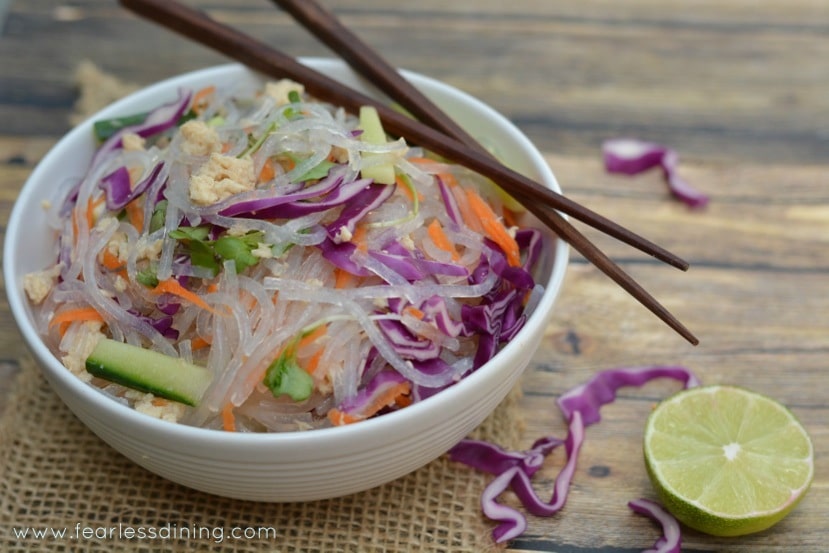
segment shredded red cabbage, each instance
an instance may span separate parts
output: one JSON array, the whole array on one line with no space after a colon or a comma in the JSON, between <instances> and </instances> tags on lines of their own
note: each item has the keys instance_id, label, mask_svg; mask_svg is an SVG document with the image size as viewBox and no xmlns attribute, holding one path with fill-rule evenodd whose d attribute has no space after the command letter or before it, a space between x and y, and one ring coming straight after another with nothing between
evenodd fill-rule
<instances>
[{"instance_id":1,"label":"shredded red cabbage","mask_svg":"<svg viewBox=\"0 0 829 553\"><path fill-rule=\"evenodd\" d=\"M140 181L133 187L131 184L130 174L125 166L120 167L108 175L102 178L100 185L105 192L107 209L113 211L117 211L124 208L128 203L141 195L158 179L164 167L163 162L154 166L150 173Z\"/></svg>"},{"instance_id":2,"label":"shredded red cabbage","mask_svg":"<svg viewBox=\"0 0 829 553\"><path fill-rule=\"evenodd\" d=\"M644 550L643 553L681 553L681 532L677 520L660 505L653 501L640 498L629 502L628 505L633 512L647 516L660 524L662 528L662 535L654 544L653 548Z\"/></svg>"},{"instance_id":3,"label":"shredded red cabbage","mask_svg":"<svg viewBox=\"0 0 829 553\"><path fill-rule=\"evenodd\" d=\"M151 111L144 121L136 125L124 127L110 137L96 152L91 162L91 167L96 167L109 153L122 147L122 138L125 133L133 133L145 138L161 133L175 126L189 107L191 94L189 90L179 89L178 98Z\"/></svg>"},{"instance_id":4,"label":"shredded red cabbage","mask_svg":"<svg viewBox=\"0 0 829 553\"><path fill-rule=\"evenodd\" d=\"M661 145L635 139L622 138L605 141L602 147L605 167L608 172L635 175L656 167L660 167L670 191L677 198L693 208L701 208L708 204L709 198L694 188L678 174L678 163L679 157L676 151Z\"/></svg>"},{"instance_id":5,"label":"shredded red cabbage","mask_svg":"<svg viewBox=\"0 0 829 553\"><path fill-rule=\"evenodd\" d=\"M551 516L563 508L575 470L579 452L583 444L585 427L600 421L600 407L615 400L617 391L624 386L641 386L656 378L671 378L682 382L686 388L699 385L699 381L689 369L677 366L649 366L641 367L612 369L599 372L586 383L575 388L562 395L557 403L568 424L568 434L564 440L549 436L536 441L532 448L525 452L507 452L492 444L474 440L464 440L449 451L449 458L497 476L483 491L481 502L483 513L497 524L493 530L493 537L496 542L504 542L518 537L527 529L526 517L518 510L497 502L497 498L510 487L528 513L540 516ZM563 442L567 460L555 479L553 494L549 502L539 498L532 486L531 478L540 467L545 457ZM649 506L634 502L636 508L647 508L652 515L659 514L666 536L658 547L679 543L678 524L675 529L668 519L669 515L660 513ZM656 551L674 551L671 549L657 549Z\"/></svg>"}]
</instances>

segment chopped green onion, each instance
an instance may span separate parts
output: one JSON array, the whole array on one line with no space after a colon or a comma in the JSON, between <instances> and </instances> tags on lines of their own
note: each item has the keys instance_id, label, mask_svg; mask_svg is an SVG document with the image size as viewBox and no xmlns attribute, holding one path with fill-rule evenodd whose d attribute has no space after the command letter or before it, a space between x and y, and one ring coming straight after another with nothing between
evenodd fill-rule
<instances>
[{"instance_id":1,"label":"chopped green onion","mask_svg":"<svg viewBox=\"0 0 829 553\"><path fill-rule=\"evenodd\" d=\"M293 344L286 348L268 368L264 380L265 385L269 388L274 396L288 395L295 401L304 401L310 396L314 388L314 382L312 377L298 365L293 352Z\"/></svg>"}]
</instances>

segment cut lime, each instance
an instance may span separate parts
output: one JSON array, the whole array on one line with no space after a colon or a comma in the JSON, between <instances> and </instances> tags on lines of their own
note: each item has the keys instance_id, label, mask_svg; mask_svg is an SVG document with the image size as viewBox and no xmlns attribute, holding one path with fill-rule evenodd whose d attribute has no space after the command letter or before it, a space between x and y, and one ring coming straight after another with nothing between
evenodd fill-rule
<instances>
[{"instance_id":1,"label":"cut lime","mask_svg":"<svg viewBox=\"0 0 829 553\"><path fill-rule=\"evenodd\" d=\"M813 478L814 467L812 443L804 428L789 410L774 400L741 388L726 386L706 386L682 391L658 405L648 418L644 439L644 456L650 479L665 507L679 520L693 529L717 536L737 536L764 530L783 519L805 495Z\"/></svg>"}]
</instances>

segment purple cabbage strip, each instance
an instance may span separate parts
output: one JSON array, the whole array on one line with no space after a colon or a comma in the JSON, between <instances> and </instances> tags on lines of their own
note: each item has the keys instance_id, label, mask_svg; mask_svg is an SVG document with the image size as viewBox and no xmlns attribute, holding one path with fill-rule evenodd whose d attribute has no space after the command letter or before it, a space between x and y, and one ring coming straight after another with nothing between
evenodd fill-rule
<instances>
[{"instance_id":1,"label":"purple cabbage strip","mask_svg":"<svg viewBox=\"0 0 829 553\"><path fill-rule=\"evenodd\" d=\"M656 167L660 167L670 191L677 198L693 208L701 208L708 204L709 198L694 188L678 175L678 156L677 152L664 146L635 139L620 138L605 141L602 147L605 167L608 172L630 175L635 175Z\"/></svg>"},{"instance_id":2,"label":"purple cabbage strip","mask_svg":"<svg viewBox=\"0 0 829 553\"><path fill-rule=\"evenodd\" d=\"M327 237L318 245L322 253L322 256L336 267L356 276L369 276L373 274L363 266L353 261L352 257L357 248L353 243L349 242L336 243L331 239Z\"/></svg>"},{"instance_id":3,"label":"purple cabbage strip","mask_svg":"<svg viewBox=\"0 0 829 553\"><path fill-rule=\"evenodd\" d=\"M447 214L454 223L459 225L462 219L459 208L456 201L447 184L436 174L437 183Z\"/></svg>"},{"instance_id":4,"label":"purple cabbage strip","mask_svg":"<svg viewBox=\"0 0 829 553\"><path fill-rule=\"evenodd\" d=\"M122 147L122 135L128 132L133 133L145 138L161 133L175 126L184 114L189 106L192 92L180 88L178 92L178 98L151 111L143 122L132 126L124 127L110 137L97 151L91 161L91 167L95 167L111 152Z\"/></svg>"},{"instance_id":5,"label":"purple cabbage strip","mask_svg":"<svg viewBox=\"0 0 829 553\"><path fill-rule=\"evenodd\" d=\"M450 460L463 463L478 470L492 474L500 474L513 467L519 467L526 473L531 476L542 466L543 461L555 448L564 443L564 441L553 437L545 437L536 441L530 450L522 452L515 452L507 451L496 445L482 440L464 440L463 447L457 447L450 450L449 455Z\"/></svg>"},{"instance_id":6,"label":"purple cabbage strip","mask_svg":"<svg viewBox=\"0 0 829 553\"><path fill-rule=\"evenodd\" d=\"M437 274L461 277L470 276L468 271L463 265L434 261L426 258L422 252L417 251L413 252L407 249L398 242L391 242L380 250L369 251L369 255L408 280L413 281L422 280L432 274Z\"/></svg>"},{"instance_id":7,"label":"purple cabbage strip","mask_svg":"<svg viewBox=\"0 0 829 553\"><path fill-rule=\"evenodd\" d=\"M653 548L645 550L641 553L681 553L681 531L677 520L660 505L653 501L641 498L632 500L628 503L629 508L635 512L646 516L654 520L660 524L662 528L662 535L654 544Z\"/></svg>"},{"instance_id":8,"label":"purple cabbage strip","mask_svg":"<svg viewBox=\"0 0 829 553\"><path fill-rule=\"evenodd\" d=\"M164 167L163 162L156 165L147 176L137 183L134 188L131 187L130 176L126 167L120 167L108 175L103 177L99 185L105 192L106 200L106 207L111 211L117 211L123 208L131 201L139 196L147 190L151 185L155 183Z\"/></svg>"},{"instance_id":9,"label":"purple cabbage strip","mask_svg":"<svg viewBox=\"0 0 829 553\"><path fill-rule=\"evenodd\" d=\"M150 317L137 312L133 310L128 310L128 312L140 320L150 325L163 336L171 340L177 340L179 336L179 331L172 327L173 322L173 318L171 315L167 315L157 318Z\"/></svg>"},{"instance_id":10,"label":"purple cabbage strip","mask_svg":"<svg viewBox=\"0 0 829 553\"><path fill-rule=\"evenodd\" d=\"M367 214L381 205L392 195L395 187L381 184L372 183L366 187L356 195L352 197L350 202L344 207L337 219L333 222L326 226L327 233L330 238L338 243L343 229L349 233L353 233L357 223L361 219Z\"/></svg>"},{"instance_id":11,"label":"purple cabbage strip","mask_svg":"<svg viewBox=\"0 0 829 553\"><path fill-rule=\"evenodd\" d=\"M441 350L440 346L432 340L428 340L419 338L415 335L400 321L388 319L378 319L377 325L392 345L397 353L404 359L423 361L437 358L440 354Z\"/></svg>"},{"instance_id":12,"label":"purple cabbage strip","mask_svg":"<svg viewBox=\"0 0 829 553\"><path fill-rule=\"evenodd\" d=\"M125 166L121 166L102 178L98 186L104 190L106 198L106 205L109 210L118 210L124 207L128 202L123 200L130 196L131 188L131 178L129 172Z\"/></svg>"},{"instance_id":13,"label":"purple cabbage strip","mask_svg":"<svg viewBox=\"0 0 829 553\"><path fill-rule=\"evenodd\" d=\"M454 320L449 313L447 304L445 299L438 296L433 296L421 303L419 308L424 314L424 320L432 322L445 334L452 337L458 337L463 329L463 323Z\"/></svg>"},{"instance_id":14,"label":"purple cabbage strip","mask_svg":"<svg viewBox=\"0 0 829 553\"><path fill-rule=\"evenodd\" d=\"M504 542L517 537L526 530L526 518L518 511L496 501L500 494L510 488L516 495L525 509L532 514L539 516L551 516L560 510L564 505L583 441L585 428L600 421L599 411L602 406L615 400L618 389L625 386L641 386L656 378L668 377L682 382L686 388L699 385L699 381L689 369L676 366L650 366L644 367L612 369L599 372L586 383L571 390L560 397L557 403L568 424L568 435L564 441L567 460L555 480L553 495L549 502L542 501L532 488L531 477L540 465L540 461L529 470L521 463L522 455L502 451L495 446L487 447L479 441L464 440L449 451L449 458L497 475L482 494L482 509L485 515L498 523L493 530L493 537L496 542ZM543 457L550 453L561 441L553 437L545 437L535 443L546 444L527 453ZM666 540L657 542L660 547L673 543L673 534L668 535L666 526Z\"/></svg>"},{"instance_id":15,"label":"purple cabbage strip","mask_svg":"<svg viewBox=\"0 0 829 553\"><path fill-rule=\"evenodd\" d=\"M229 217L243 215L248 217L263 218L281 218L287 216L283 213L285 204L294 205L298 210L301 205L300 201L324 196L335 190L343 184L345 167L332 169L327 177L312 185L295 192L242 201L231 205L221 210L220 215ZM361 181L352 181L351 185L357 183L354 189L348 190L353 196L372 181L365 180Z\"/></svg>"},{"instance_id":16,"label":"purple cabbage strip","mask_svg":"<svg viewBox=\"0 0 829 553\"><path fill-rule=\"evenodd\" d=\"M572 389L559 397L557 403L566 420L576 411L581 412L586 426L600 421L600 407L614 401L619 387L632 386L640 387L653 379L662 377L671 378L682 382L687 389L699 385L699 381L693 373L684 367L676 366L650 366L644 367L623 368L601 371L595 374L588 382Z\"/></svg>"},{"instance_id":17,"label":"purple cabbage strip","mask_svg":"<svg viewBox=\"0 0 829 553\"><path fill-rule=\"evenodd\" d=\"M523 267L525 271L530 271L540 259L543 248L544 236L539 230L531 228L522 228L516 232L515 239L521 251L526 252Z\"/></svg>"},{"instance_id":18,"label":"purple cabbage strip","mask_svg":"<svg viewBox=\"0 0 829 553\"><path fill-rule=\"evenodd\" d=\"M404 377L394 370L385 370L380 372L371 379L368 384L359 390L355 396L345 399L339 407L340 411L350 415L359 416L371 405L375 398L391 387L407 381Z\"/></svg>"}]
</instances>

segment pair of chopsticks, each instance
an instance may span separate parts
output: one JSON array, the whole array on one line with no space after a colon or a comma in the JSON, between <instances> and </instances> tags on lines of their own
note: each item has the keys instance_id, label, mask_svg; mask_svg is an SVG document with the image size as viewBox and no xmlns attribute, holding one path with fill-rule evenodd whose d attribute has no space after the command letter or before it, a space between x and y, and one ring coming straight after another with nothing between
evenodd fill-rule
<instances>
[{"instance_id":1,"label":"pair of chopsticks","mask_svg":"<svg viewBox=\"0 0 829 553\"><path fill-rule=\"evenodd\" d=\"M120 0L122 5L133 12L226 55L262 73L275 78L287 78L302 83L311 95L356 113L362 106L370 105L376 108L387 132L402 137L489 178L518 200L539 219L670 327L692 344L698 344L698 339L660 303L574 227L561 213L568 215L681 270L688 269L688 263L664 249L618 224L502 165L449 117L405 80L398 72L314 0L273 0L341 56L354 68L415 116L415 120L302 64L292 57L212 19L204 13L171 0Z\"/></svg>"}]
</instances>

